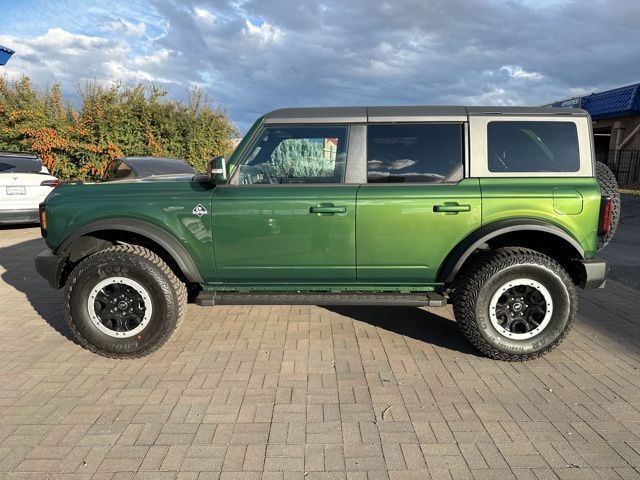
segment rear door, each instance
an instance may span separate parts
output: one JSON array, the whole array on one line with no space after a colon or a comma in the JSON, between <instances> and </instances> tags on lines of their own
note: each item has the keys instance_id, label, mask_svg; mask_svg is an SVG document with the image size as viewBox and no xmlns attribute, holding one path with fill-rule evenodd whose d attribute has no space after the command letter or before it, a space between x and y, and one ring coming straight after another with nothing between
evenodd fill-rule
<instances>
[{"instance_id":1,"label":"rear door","mask_svg":"<svg viewBox=\"0 0 640 480\"><path fill-rule=\"evenodd\" d=\"M266 126L257 138L229 184L217 186L213 191L212 204L212 217L216 266L222 282L233 284L322 285L346 284L355 282L356 275L355 256L355 205L357 186L343 184L349 127L342 125L316 125L294 126Z\"/></svg>"},{"instance_id":2,"label":"rear door","mask_svg":"<svg viewBox=\"0 0 640 480\"><path fill-rule=\"evenodd\" d=\"M451 249L481 224L481 195L478 179L464 178L465 127L462 123L418 123L369 125L367 135L367 183L358 189L356 234L357 242L357 277L359 283L387 285L423 285L435 282L438 270Z\"/></svg>"}]
</instances>

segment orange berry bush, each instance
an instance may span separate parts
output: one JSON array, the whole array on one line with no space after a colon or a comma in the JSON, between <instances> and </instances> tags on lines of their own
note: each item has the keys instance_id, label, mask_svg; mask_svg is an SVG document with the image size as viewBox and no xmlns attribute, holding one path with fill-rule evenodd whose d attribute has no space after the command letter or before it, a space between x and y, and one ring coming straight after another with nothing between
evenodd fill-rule
<instances>
[{"instance_id":1,"label":"orange berry bush","mask_svg":"<svg viewBox=\"0 0 640 480\"><path fill-rule=\"evenodd\" d=\"M111 160L123 156L166 156L184 159L198 171L205 171L209 160L216 155L230 155L232 148L230 139L239 134L223 109L213 106L207 95L197 88L189 90L185 103L170 99L167 92L153 85L126 86L118 82L110 86L105 86L95 81L86 82L78 88L79 106L63 99L61 84L56 84L42 91L35 88L28 77L24 76L12 82L5 77L0 77L0 150L36 152L51 172L64 180L74 179L88 181L100 178Z\"/></svg>"}]
</instances>

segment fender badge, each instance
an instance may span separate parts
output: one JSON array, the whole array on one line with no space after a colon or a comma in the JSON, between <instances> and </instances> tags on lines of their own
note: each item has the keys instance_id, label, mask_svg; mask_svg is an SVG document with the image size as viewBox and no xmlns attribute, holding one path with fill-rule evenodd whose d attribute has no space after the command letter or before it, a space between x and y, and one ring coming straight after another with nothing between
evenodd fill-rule
<instances>
[{"instance_id":1,"label":"fender badge","mask_svg":"<svg viewBox=\"0 0 640 480\"><path fill-rule=\"evenodd\" d=\"M208 213L205 207L204 207L200 204L198 204L192 211L193 214L199 217L201 217L206 214Z\"/></svg>"}]
</instances>

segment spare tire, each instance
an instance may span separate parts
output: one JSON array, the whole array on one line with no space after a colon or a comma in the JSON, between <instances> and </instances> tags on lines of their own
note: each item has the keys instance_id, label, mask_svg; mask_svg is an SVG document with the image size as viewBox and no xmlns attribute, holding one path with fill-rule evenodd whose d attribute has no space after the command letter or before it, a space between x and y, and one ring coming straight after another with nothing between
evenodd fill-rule
<instances>
[{"instance_id":1,"label":"spare tire","mask_svg":"<svg viewBox=\"0 0 640 480\"><path fill-rule=\"evenodd\" d=\"M598 161L596 164L596 176L603 195L609 195L611 199L610 229L606 234L598 237L598 251L606 246L610 241L615 233L620 219L621 203L620 194L618 184L615 176L609 167L603 163Z\"/></svg>"}]
</instances>

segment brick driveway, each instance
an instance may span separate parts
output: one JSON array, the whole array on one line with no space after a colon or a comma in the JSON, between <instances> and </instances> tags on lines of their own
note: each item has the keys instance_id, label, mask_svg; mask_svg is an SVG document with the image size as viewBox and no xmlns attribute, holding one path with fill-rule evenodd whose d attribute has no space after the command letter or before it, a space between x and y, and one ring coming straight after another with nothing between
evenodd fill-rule
<instances>
[{"instance_id":1,"label":"brick driveway","mask_svg":"<svg viewBox=\"0 0 640 480\"><path fill-rule=\"evenodd\" d=\"M190 304L186 322L165 348L148 358L132 361L114 361L95 356L71 342L61 314L61 296L36 275L31 258L43 247L37 229L0 229L0 478L139 479L346 479L359 480L451 478L549 479L640 478L640 293L612 281L606 289L581 295L580 318L565 344L546 358L522 364L501 363L477 356L458 333L449 310L406 308L232 307L201 308Z\"/></svg>"}]
</instances>

